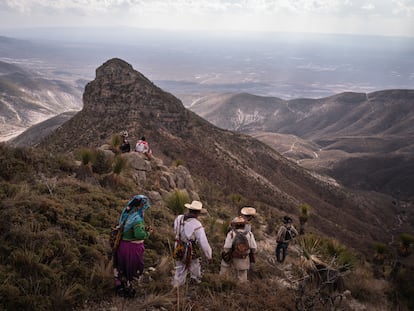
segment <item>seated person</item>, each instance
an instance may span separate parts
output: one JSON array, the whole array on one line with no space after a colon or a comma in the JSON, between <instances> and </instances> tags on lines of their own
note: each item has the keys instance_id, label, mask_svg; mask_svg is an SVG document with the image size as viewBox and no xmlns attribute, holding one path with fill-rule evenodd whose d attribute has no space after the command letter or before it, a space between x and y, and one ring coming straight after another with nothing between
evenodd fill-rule
<instances>
[{"instance_id":1,"label":"seated person","mask_svg":"<svg viewBox=\"0 0 414 311\"><path fill-rule=\"evenodd\" d=\"M149 161L151 158L152 152L144 136L137 142L135 149L136 152L142 153L146 155Z\"/></svg>"},{"instance_id":2,"label":"seated person","mask_svg":"<svg viewBox=\"0 0 414 311\"><path fill-rule=\"evenodd\" d=\"M130 144L127 138L128 137L128 133L127 131L123 131L121 132L121 136L123 140L123 141L120 147L120 151L123 153L128 152L130 152L131 149Z\"/></svg>"}]
</instances>

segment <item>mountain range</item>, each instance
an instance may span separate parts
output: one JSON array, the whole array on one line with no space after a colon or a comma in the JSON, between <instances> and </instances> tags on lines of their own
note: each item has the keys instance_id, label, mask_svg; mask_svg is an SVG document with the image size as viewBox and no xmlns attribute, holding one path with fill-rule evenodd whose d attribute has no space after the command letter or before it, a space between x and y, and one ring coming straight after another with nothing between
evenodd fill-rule
<instances>
[{"instance_id":1,"label":"mountain range","mask_svg":"<svg viewBox=\"0 0 414 311\"><path fill-rule=\"evenodd\" d=\"M288 160L266 144L248 135L218 128L193 112L185 108L179 99L159 88L129 64L120 59L110 59L96 70L96 78L87 84L83 97L83 109L70 118L38 143L36 147L55 152L73 152L84 147L97 147L108 142L114 134L126 129L130 134L130 140L134 141L142 136L146 136L155 155L167 163L178 161L185 163L201 190L208 193L205 199L207 205L213 206L224 200L222 196L242 195L245 199L264 211L270 211L295 215L299 205L305 203L312 207L313 215L308 226L316 232L331 236L362 251L367 251L376 240L386 241L400 230L405 230L410 224L410 213L404 215L404 225L395 226L405 207L396 204L392 197L378 193L370 192L352 191L337 184L325 176L319 175L309 171ZM272 217L270 212L265 213Z\"/></svg>"},{"instance_id":2,"label":"mountain range","mask_svg":"<svg viewBox=\"0 0 414 311\"><path fill-rule=\"evenodd\" d=\"M79 110L81 107L81 96L83 89L82 83L75 84L55 79L48 79L32 70L25 69L16 64L0 61L0 112L3 124L0 128L0 136L2 140L6 140L18 135L30 126L69 110Z\"/></svg>"},{"instance_id":3,"label":"mountain range","mask_svg":"<svg viewBox=\"0 0 414 311\"><path fill-rule=\"evenodd\" d=\"M272 97L262 97L244 93L212 95L201 99L192 104L189 108L210 122L222 128L247 134L257 138L302 166L333 177L348 187L384 192L402 199L412 199L414 195L412 185L414 181L414 167L413 163L414 145L414 90L385 90L371 93L359 93L347 92L324 98L284 100Z\"/></svg>"},{"instance_id":4,"label":"mountain range","mask_svg":"<svg viewBox=\"0 0 414 311\"><path fill-rule=\"evenodd\" d=\"M411 246L402 254L402 235L410 240L414 221L411 204L386 194L373 191L362 191L343 186L334 179L303 167L251 135L218 127L185 107L179 99L160 88L122 59L115 58L107 61L97 68L95 78L85 86L82 110L64 113L36 125L9 142L0 144L3 167L1 172L2 268L5 272L0 289L5 309L54 309L71 310L78 306L91 310L101 310L110 307L136 310L145 306L171 310L182 303L192 307L194 302L213 310L222 310L225 304L238 310L247 307L253 310L293 309L302 303L317 303L321 311L327 308L326 297L321 285L304 290L297 283L308 262L324 263L318 257L325 258L327 270L346 276L346 293L340 293L341 307L351 310L356 304L365 310L402 306L405 302L397 303L389 297L412 297L410 284L412 272ZM145 271L143 279L136 283L138 296L126 302L112 296L110 289L113 279L112 265L109 260L107 237L112 221L117 221L121 210L131 193L144 193L151 199L151 209L145 215L145 222L154 226L154 232L145 243ZM170 288L171 270L171 242L174 238L171 226L175 216L182 211L183 201L171 206L171 199L183 193L190 194L189 199L200 199L209 212L201 217L214 253L214 264L207 266L203 264L203 283L195 286L208 290L210 294L195 290L190 284L181 297ZM258 245L257 266L249 272L249 283L241 285L217 277L224 236L231 218L245 205L252 205L258 210L252 226ZM274 262L275 235L283 216L290 215L296 224L301 220L299 208L305 204L309 207L305 233L289 245L289 256L284 264ZM153 158L149 160L134 152L118 153L115 143L120 132L128 130L131 146L144 135L153 151ZM316 143L288 134L270 134L297 139L297 143L318 152ZM336 290L327 296L334 299L330 306L336 306ZM34 148L13 148L7 145L34 146ZM125 163L120 171L118 163Z\"/></svg>"}]
</instances>

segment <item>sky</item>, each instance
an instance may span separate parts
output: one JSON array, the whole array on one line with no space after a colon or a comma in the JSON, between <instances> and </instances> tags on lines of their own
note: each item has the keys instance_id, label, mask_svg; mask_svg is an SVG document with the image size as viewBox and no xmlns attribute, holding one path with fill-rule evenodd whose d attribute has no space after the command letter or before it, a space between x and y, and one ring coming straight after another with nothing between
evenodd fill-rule
<instances>
[{"instance_id":1,"label":"sky","mask_svg":"<svg viewBox=\"0 0 414 311\"><path fill-rule=\"evenodd\" d=\"M228 31L250 31L331 33L414 37L414 0L174 0L11 0L0 0L0 30L11 28L54 27L126 27L177 30L206 30L219 32Z\"/></svg>"}]
</instances>

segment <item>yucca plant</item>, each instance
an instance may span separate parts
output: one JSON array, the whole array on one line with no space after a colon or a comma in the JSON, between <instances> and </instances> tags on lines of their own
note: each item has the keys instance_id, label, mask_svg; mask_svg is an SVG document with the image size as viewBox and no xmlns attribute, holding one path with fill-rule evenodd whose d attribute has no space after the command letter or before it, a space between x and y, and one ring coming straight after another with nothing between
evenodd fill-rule
<instances>
[{"instance_id":1,"label":"yucca plant","mask_svg":"<svg viewBox=\"0 0 414 311\"><path fill-rule=\"evenodd\" d=\"M122 143L122 137L118 134L116 134L112 136L109 143L111 147L113 152L118 153L120 152L120 147Z\"/></svg>"},{"instance_id":2,"label":"yucca plant","mask_svg":"<svg viewBox=\"0 0 414 311\"><path fill-rule=\"evenodd\" d=\"M301 269L307 274L312 276L318 271L315 265L315 261L319 261L318 257L319 255L319 249L318 251L320 241L318 237L313 236L304 237L299 239L299 246L302 253L300 259Z\"/></svg>"},{"instance_id":3,"label":"yucca plant","mask_svg":"<svg viewBox=\"0 0 414 311\"><path fill-rule=\"evenodd\" d=\"M126 157L118 156L114 158L113 166L112 168L113 174L118 175L118 176L127 169L128 165L128 161Z\"/></svg>"},{"instance_id":4,"label":"yucca plant","mask_svg":"<svg viewBox=\"0 0 414 311\"><path fill-rule=\"evenodd\" d=\"M309 205L305 203L306 204L302 204L298 207L299 213L299 219L300 223L299 234L302 235L306 232L305 231L304 227L306 223L308 220L310 213L310 207Z\"/></svg>"},{"instance_id":5,"label":"yucca plant","mask_svg":"<svg viewBox=\"0 0 414 311\"><path fill-rule=\"evenodd\" d=\"M400 256L405 257L409 256L411 254L411 250L410 248L411 246L414 242L414 237L411 235L407 233L404 233L399 236L400 244L399 249L398 247L398 252Z\"/></svg>"},{"instance_id":6,"label":"yucca plant","mask_svg":"<svg viewBox=\"0 0 414 311\"><path fill-rule=\"evenodd\" d=\"M95 154L92 149L83 149L80 151L81 163L85 166L91 166L92 164L95 160Z\"/></svg>"},{"instance_id":7,"label":"yucca plant","mask_svg":"<svg viewBox=\"0 0 414 311\"><path fill-rule=\"evenodd\" d=\"M184 204L190 202L190 198L187 192L188 191L178 189L169 195L166 201L166 204L169 209L173 211L175 215L178 215L183 213L185 209L185 208Z\"/></svg>"},{"instance_id":8,"label":"yucca plant","mask_svg":"<svg viewBox=\"0 0 414 311\"><path fill-rule=\"evenodd\" d=\"M385 255L388 251L388 247L384 244L383 243L379 243L375 245L375 253L373 259L374 263L379 264L383 264L385 259Z\"/></svg>"}]
</instances>

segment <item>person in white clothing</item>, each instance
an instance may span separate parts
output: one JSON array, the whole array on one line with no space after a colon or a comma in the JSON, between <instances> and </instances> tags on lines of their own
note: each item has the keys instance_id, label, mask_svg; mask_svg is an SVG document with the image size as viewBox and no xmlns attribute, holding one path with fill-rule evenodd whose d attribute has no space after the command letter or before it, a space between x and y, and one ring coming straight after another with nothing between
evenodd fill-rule
<instances>
[{"instance_id":1,"label":"person in white clothing","mask_svg":"<svg viewBox=\"0 0 414 311\"><path fill-rule=\"evenodd\" d=\"M247 227L247 222L241 215L232 220L231 225L232 229L227 234L223 249L224 249L222 254L231 254L227 257L223 256L220 269L220 275L225 276L229 276L232 274L241 282L247 282L247 275L251 262L250 263L251 258L250 254L254 254L257 250L257 244L254 236L249 227Z\"/></svg>"},{"instance_id":2,"label":"person in white clothing","mask_svg":"<svg viewBox=\"0 0 414 311\"><path fill-rule=\"evenodd\" d=\"M152 151L149 146L149 145L144 136L139 140L137 141L135 149L136 152L146 155L147 159L151 161Z\"/></svg>"},{"instance_id":3,"label":"person in white clothing","mask_svg":"<svg viewBox=\"0 0 414 311\"><path fill-rule=\"evenodd\" d=\"M244 206L240 211L240 216L241 216L246 220L246 224L245 227L247 231L251 231L251 225L250 223L255 216L256 214L256 210L254 207L248 206Z\"/></svg>"},{"instance_id":4,"label":"person in white clothing","mask_svg":"<svg viewBox=\"0 0 414 311\"><path fill-rule=\"evenodd\" d=\"M201 283L201 270L200 257L197 253L197 249L200 249L209 262L212 262L212 250L210 246L204 229L201 223L198 219L202 209L202 203L199 201L194 201L190 204L186 203L185 205L190 211L186 214L177 216L174 222L174 230L176 237L175 247L180 240L186 245L186 255L180 259L176 259L175 275L172 286L177 287L185 284L188 272L190 272L191 279L196 283Z\"/></svg>"}]
</instances>

